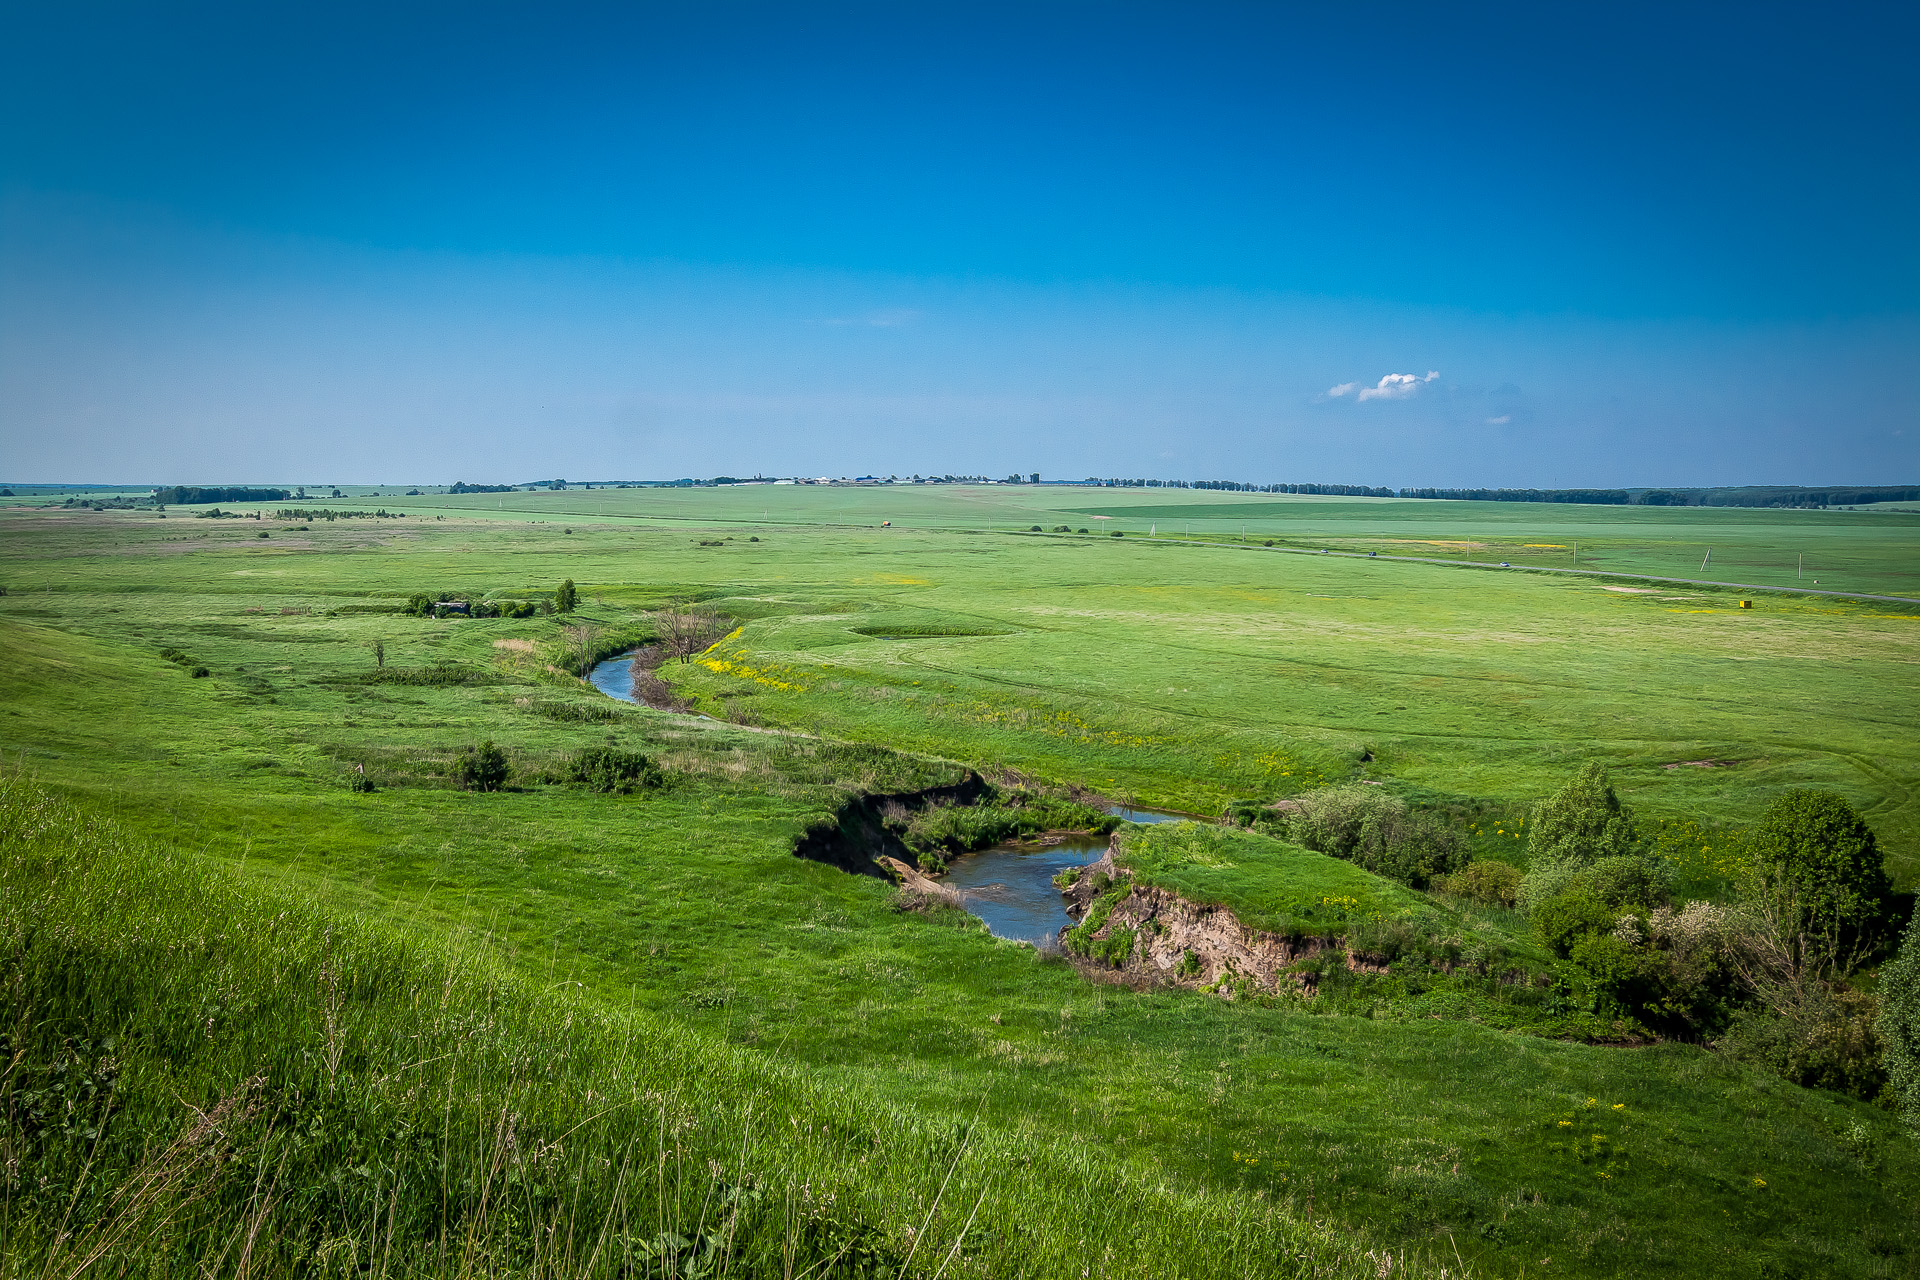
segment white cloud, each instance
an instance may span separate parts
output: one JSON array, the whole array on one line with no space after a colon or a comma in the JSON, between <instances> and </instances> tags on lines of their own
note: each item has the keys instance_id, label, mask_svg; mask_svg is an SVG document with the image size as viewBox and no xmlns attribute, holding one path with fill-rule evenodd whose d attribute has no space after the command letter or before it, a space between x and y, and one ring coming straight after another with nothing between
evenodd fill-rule
<instances>
[{"instance_id":1,"label":"white cloud","mask_svg":"<svg viewBox=\"0 0 1920 1280\"><path fill-rule=\"evenodd\" d=\"M1504 414L1494 417L1488 417L1485 421L1487 425L1503 425L1511 422L1511 414Z\"/></svg>"},{"instance_id":2,"label":"white cloud","mask_svg":"<svg viewBox=\"0 0 1920 1280\"><path fill-rule=\"evenodd\" d=\"M1330 397L1341 397L1353 392L1359 385L1355 382L1346 382L1330 388L1326 394Z\"/></svg>"},{"instance_id":3,"label":"white cloud","mask_svg":"<svg viewBox=\"0 0 1920 1280\"><path fill-rule=\"evenodd\" d=\"M1439 371L1429 371L1424 378L1411 374L1385 374L1374 387L1360 389L1356 400L1363 402L1374 399L1402 399L1412 396L1423 384L1438 379Z\"/></svg>"}]
</instances>

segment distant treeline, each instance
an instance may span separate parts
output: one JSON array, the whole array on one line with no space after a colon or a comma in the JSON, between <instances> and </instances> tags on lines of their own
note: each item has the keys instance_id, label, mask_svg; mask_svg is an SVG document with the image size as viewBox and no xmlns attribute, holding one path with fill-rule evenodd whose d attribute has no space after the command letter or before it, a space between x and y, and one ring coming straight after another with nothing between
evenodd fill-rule
<instances>
[{"instance_id":1,"label":"distant treeline","mask_svg":"<svg viewBox=\"0 0 1920 1280\"><path fill-rule=\"evenodd\" d=\"M164 505L191 505L224 502L244 502L283 501L292 496L290 490L269 488L177 486L155 489L153 499Z\"/></svg>"},{"instance_id":2,"label":"distant treeline","mask_svg":"<svg viewBox=\"0 0 1920 1280\"><path fill-rule=\"evenodd\" d=\"M1851 506L1897 501L1920 501L1920 486L1892 486L1825 488L1790 486L1754 486L1706 488L1569 488L1565 489L1447 488L1399 488L1317 483L1283 483L1261 484L1234 481L1103 478L1089 478L1082 483L1094 486L1222 490L1238 492L1502 502L1672 506L1787 507L1804 508Z\"/></svg>"},{"instance_id":3,"label":"distant treeline","mask_svg":"<svg viewBox=\"0 0 1920 1280\"><path fill-rule=\"evenodd\" d=\"M1491 489L1414 488L1400 490L1397 496L1409 498L1507 502L1528 502L1624 505L1633 502L1632 492L1621 489Z\"/></svg>"},{"instance_id":4,"label":"distant treeline","mask_svg":"<svg viewBox=\"0 0 1920 1280\"><path fill-rule=\"evenodd\" d=\"M1920 485L1829 488L1782 486L1752 486L1697 489L1663 489L1635 490L1635 500L1646 505L1678 506L1683 505L1753 507L1820 507L1864 505L1881 502L1920 500Z\"/></svg>"},{"instance_id":5,"label":"distant treeline","mask_svg":"<svg viewBox=\"0 0 1920 1280\"><path fill-rule=\"evenodd\" d=\"M464 482L456 482L446 491L451 494L486 493L503 493L516 491L516 485L498 485L468 484Z\"/></svg>"}]
</instances>

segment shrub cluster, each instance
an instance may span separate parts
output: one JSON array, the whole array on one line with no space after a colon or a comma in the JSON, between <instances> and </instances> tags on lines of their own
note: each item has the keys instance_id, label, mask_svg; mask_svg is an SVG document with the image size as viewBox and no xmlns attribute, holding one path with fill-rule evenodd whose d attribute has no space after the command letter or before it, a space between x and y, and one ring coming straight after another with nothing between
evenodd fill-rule
<instances>
[{"instance_id":1,"label":"shrub cluster","mask_svg":"<svg viewBox=\"0 0 1920 1280\"><path fill-rule=\"evenodd\" d=\"M1540 938L1567 966L1568 986L1591 1000L1594 1011L1634 1020L1661 1033L1713 1038L1725 1052L1766 1066L1793 1082L1872 1097L1898 1069L1896 1050L1881 1053L1913 1021L1854 988L1848 980L1891 935L1890 888L1873 834L1843 798L1830 793L1794 790L1774 801L1745 839L1742 862L1747 869L1729 906L1696 901L1677 908L1671 900L1672 868L1650 850L1602 769L1591 764L1533 812L1530 869L1516 894ZM1897 960L1890 992L1901 993Z\"/></svg>"},{"instance_id":2,"label":"shrub cluster","mask_svg":"<svg viewBox=\"0 0 1920 1280\"><path fill-rule=\"evenodd\" d=\"M1259 824L1309 849L1350 861L1372 872L1421 890L1435 880L1467 865L1470 855L1457 831L1442 820L1419 811L1379 787L1364 783L1313 790L1291 800L1288 811L1262 810Z\"/></svg>"},{"instance_id":3,"label":"shrub cluster","mask_svg":"<svg viewBox=\"0 0 1920 1280\"><path fill-rule=\"evenodd\" d=\"M173 647L161 649L159 656L185 669L192 678L204 678L211 675L210 669L197 661L185 652Z\"/></svg>"},{"instance_id":4,"label":"shrub cluster","mask_svg":"<svg viewBox=\"0 0 1920 1280\"><path fill-rule=\"evenodd\" d=\"M504 786L511 774L506 754L489 739L478 746L464 749L455 760L451 775L456 783L465 789L485 792L498 791Z\"/></svg>"},{"instance_id":5,"label":"shrub cluster","mask_svg":"<svg viewBox=\"0 0 1920 1280\"><path fill-rule=\"evenodd\" d=\"M644 754L624 751L611 747L594 747L576 752L562 764L543 775L542 781L580 785L599 793L623 795L664 785L665 777L653 760Z\"/></svg>"},{"instance_id":6,"label":"shrub cluster","mask_svg":"<svg viewBox=\"0 0 1920 1280\"><path fill-rule=\"evenodd\" d=\"M426 593L416 593L410 597L401 611L406 615L420 617L468 616L474 618L527 618L553 611L553 603L547 600L532 601L508 599L498 600L477 599L461 594L442 595Z\"/></svg>"}]
</instances>

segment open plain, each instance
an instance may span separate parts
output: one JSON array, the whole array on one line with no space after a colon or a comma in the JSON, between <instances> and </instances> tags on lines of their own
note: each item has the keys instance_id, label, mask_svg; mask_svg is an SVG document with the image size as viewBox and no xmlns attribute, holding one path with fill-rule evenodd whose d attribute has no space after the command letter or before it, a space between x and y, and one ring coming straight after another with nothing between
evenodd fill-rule
<instances>
[{"instance_id":1,"label":"open plain","mask_svg":"<svg viewBox=\"0 0 1920 1280\"><path fill-rule=\"evenodd\" d=\"M646 1221L601 1250L646 1274L692 1274L751 1237L759 1270L848 1267L983 1274L1378 1274L1388 1252L1420 1271L1500 1275L1897 1275L1919 1256L1913 1145L1886 1109L1784 1081L1686 1039L1564 1034L1571 1006L1510 1016L1470 991L1384 987L1366 1001L1250 1000L1109 981L1055 953L992 937L959 912L903 910L895 887L792 852L860 796L954 785L967 777L1197 815L1365 780L1452 816L1476 858L1524 866L1526 815L1587 761L1600 761L1676 872L1676 897L1724 898L1738 869L1738 831L1789 787L1832 789L1868 818L1900 890L1920 881L1920 602L1920 537L1915 513L1567 507L1030 486L748 486L349 498L205 512L0 508L0 728L19 848L31 813L58 813L196 886L176 911L103 894L65 920L103 958L94 976L65 971L58 1037L86 1040L86 1011L136 1006L140 924L196 956L242 950L215 926L268 904L312 924L296 943L259 942L311 966L271 1051L313 1090L352 1078L366 1152L403 1130L475 1143L467 1178L486 1184L510 1113L578 1161L591 1134L605 1169L569 1165L576 1197L638 1204L624 1168L647 1167ZM160 1133L175 1099L206 1111L264 1065L231 1045L254 999L236 978L227 1004L133 1015L122 1069ZM458 1201L368 1157L298 1248L345 1268L408 1244L395 1204ZM723 638L656 673L693 714L614 704L574 673L657 637L662 610L715 617ZM402 976L361 993L374 1035L443 1037L432 1089L395 1082L429 1054L342 1064L334 939L350 936ZM466 965L515 1041L472 1050L469 1098L451 1014L413 1031L376 1007ZM1544 966L1524 919L1390 887L1392 901ZM600 794L560 778L572 755L599 746L648 755L666 781L639 794ZM19 956L67 869L17 853L1 886ZM572 580L574 612L516 618L410 616L407 600L540 601ZM504 750L511 781L497 792L454 785L461 753L486 740ZM272 1180L269 1169L208 1230L240 1233ZM527 1194L525 1239L584 1214ZM281 1101L287 1124L325 1130L326 1105ZM145 1156L94 1136L105 1163L132 1175ZM159 1048L166 1036L205 1023L195 1051Z\"/></svg>"}]
</instances>

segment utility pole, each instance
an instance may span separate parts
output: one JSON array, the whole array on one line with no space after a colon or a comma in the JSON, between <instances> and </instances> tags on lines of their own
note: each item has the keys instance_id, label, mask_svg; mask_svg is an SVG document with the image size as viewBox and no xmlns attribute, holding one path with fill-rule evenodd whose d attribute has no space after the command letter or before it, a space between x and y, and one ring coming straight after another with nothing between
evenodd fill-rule
<instances>
[{"instance_id":1,"label":"utility pole","mask_svg":"<svg viewBox=\"0 0 1920 1280\"><path fill-rule=\"evenodd\" d=\"M1798 557L1796 576L1797 581L1803 579L1804 569L1804 553L1800 553Z\"/></svg>"},{"instance_id":2,"label":"utility pole","mask_svg":"<svg viewBox=\"0 0 1920 1280\"><path fill-rule=\"evenodd\" d=\"M1702 562L1701 571L1705 571L1710 563L1711 553L1710 546L1707 550Z\"/></svg>"}]
</instances>

